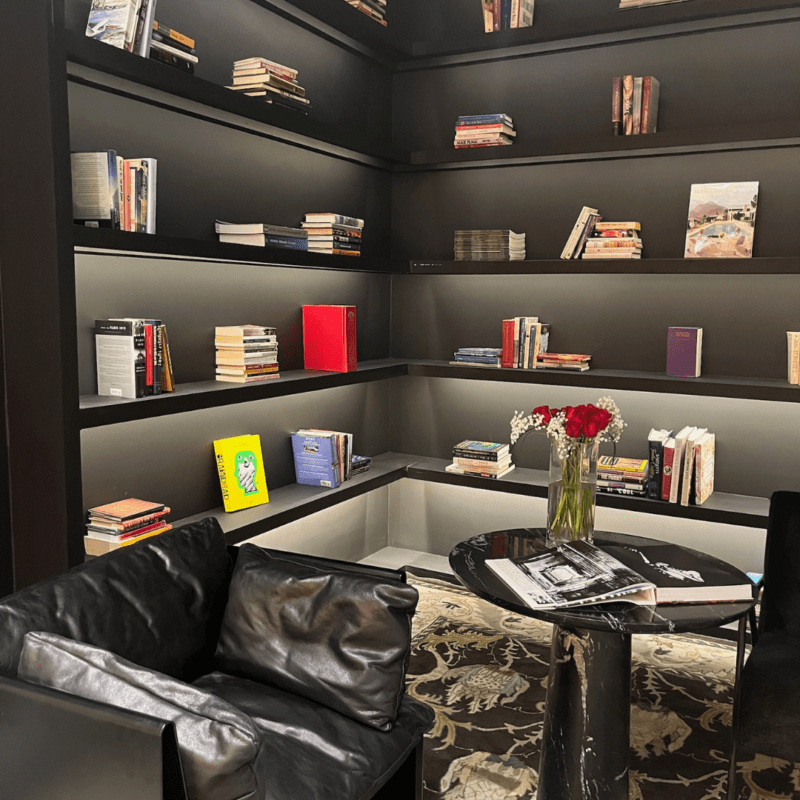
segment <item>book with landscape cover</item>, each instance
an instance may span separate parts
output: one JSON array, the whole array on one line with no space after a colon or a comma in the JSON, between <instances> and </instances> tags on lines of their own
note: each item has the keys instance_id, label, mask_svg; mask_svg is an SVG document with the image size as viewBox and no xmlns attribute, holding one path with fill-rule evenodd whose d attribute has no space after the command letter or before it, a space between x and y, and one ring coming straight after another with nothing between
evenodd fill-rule
<instances>
[{"instance_id":1,"label":"book with landscape cover","mask_svg":"<svg viewBox=\"0 0 800 800\"><path fill-rule=\"evenodd\" d=\"M513 558L487 559L485 563L514 593L520 600L531 608L550 609L618 602L653 605L655 601L655 586L593 544L580 540L563 544L537 555Z\"/></svg>"},{"instance_id":2,"label":"book with landscape cover","mask_svg":"<svg viewBox=\"0 0 800 800\"><path fill-rule=\"evenodd\" d=\"M269 502L267 487L259 435L243 435L214 441L215 458L221 487L225 511L229 512L252 507Z\"/></svg>"},{"instance_id":3,"label":"book with landscape cover","mask_svg":"<svg viewBox=\"0 0 800 800\"><path fill-rule=\"evenodd\" d=\"M691 189L685 247L685 258L752 258L755 220L758 200L759 182L747 182L704 184L692 184Z\"/></svg>"}]
</instances>

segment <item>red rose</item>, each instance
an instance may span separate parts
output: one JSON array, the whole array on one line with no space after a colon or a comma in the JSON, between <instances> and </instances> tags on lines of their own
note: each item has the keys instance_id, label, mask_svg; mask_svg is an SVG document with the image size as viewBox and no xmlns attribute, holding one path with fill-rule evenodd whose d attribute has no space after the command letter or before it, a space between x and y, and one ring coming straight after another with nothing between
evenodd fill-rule
<instances>
[{"instance_id":1,"label":"red rose","mask_svg":"<svg viewBox=\"0 0 800 800\"><path fill-rule=\"evenodd\" d=\"M598 426L598 430L601 431L608 427L613 417L611 413L605 409L603 409L590 405L589 418L596 422Z\"/></svg>"},{"instance_id":2,"label":"red rose","mask_svg":"<svg viewBox=\"0 0 800 800\"><path fill-rule=\"evenodd\" d=\"M594 418L590 417L584 421L582 429L584 436L591 439L598 435L601 429L598 422Z\"/></svg>"},{"instance_id":3,"label":"red rose","mask_svg":"<svg viewBox=\"0 0 800 800\"><path fill-rule=\"evenodd\" d=\"M585 420L588 413L588 407L585 405L581 405L574 407L568 407L566 415L566 421L572 421L582 422Z\"/></svg>"},{"instance_id":4,"label":"red rose","mask_svg":"<svg viewBox=\"0 0 800 800\"><path fill-rule=\"evenodd\" d=\"M580 438L582 431L582 425L581 421L574 419L568 419L564 425L567 435L573 438Z\"/></svg>"},{"instance_id":5,"label":"red rose","mask_svg":"<svg viewBox=\"0 0 800 800\"><path fill-rule=\"evenodd\" d=\"M538 415L541 419L541 424L546 425L551 421L552 417L551 410L547 406L543 405L533 409L532 414L534 417Z\"/></svg>"}]
</instances>

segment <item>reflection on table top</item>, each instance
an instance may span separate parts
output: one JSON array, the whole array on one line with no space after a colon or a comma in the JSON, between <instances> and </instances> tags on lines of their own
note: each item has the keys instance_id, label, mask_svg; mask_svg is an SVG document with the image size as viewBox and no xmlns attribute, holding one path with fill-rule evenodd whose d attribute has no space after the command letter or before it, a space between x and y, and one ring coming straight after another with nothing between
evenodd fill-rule
<instances>
[{"instance_id":1,"label":"reflection on table top","mask_svg":"<svg viewBox=\"0 0 800 800\"><path fill-rule=\"evenodd\" d=\"M599 606L565 609L535 610L523 604L505 584L484 563L486 559L534 555L546 551L545 529L531 528L498 531L479 535L458 544L450 554L450 565L460 581L477 595L504 608L566 627L619 632L629 634L697 631L731 622L747 613L755 601L645 606L617 603ZM664 545L663 541L631 535L597 531L593 542L601 548L606 544L634 546L644 550L649 546ZM710 555L674 544L680 548L702 568L703 564L716 566L735 577L740 583L750 583L749 577L735 567Z\"/></svg>"}]
</instances>

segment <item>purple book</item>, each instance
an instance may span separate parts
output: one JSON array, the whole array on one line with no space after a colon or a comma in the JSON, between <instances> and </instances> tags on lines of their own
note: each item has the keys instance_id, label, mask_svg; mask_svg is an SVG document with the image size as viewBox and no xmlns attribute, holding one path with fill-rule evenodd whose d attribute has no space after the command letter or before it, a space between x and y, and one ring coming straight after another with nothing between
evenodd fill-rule
<instances>
[{"instance_id":1,"label":"purple book","mask_svg":"<svg viewBox=\"0 0 800 800\"><path fill-rule=\"evenodd\" d=\"M699 377L701 373L702 328L678 327L670 327L668 331L667 354L667 365L666 372L668 376L679 377Z\"/></svg>"}]
</instances>

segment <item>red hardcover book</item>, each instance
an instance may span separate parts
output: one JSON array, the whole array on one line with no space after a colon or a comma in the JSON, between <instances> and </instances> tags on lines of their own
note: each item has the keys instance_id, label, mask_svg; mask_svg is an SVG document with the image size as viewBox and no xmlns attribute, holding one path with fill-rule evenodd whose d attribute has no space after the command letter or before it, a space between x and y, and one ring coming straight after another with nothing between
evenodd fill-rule
<instances>
[{"instance_id":1,"label":"red hardcover book","mask_svg":"<svg viewBox=\"0 0 800 800\"><path fill-rule=\"evenodd\" d=\"M502 5L501 0L495 0L493 7L493 26L495 32L501 30L501 7Z\"/></svg>"},{"instance_id":2,"label":"red hardcover book","mask_svg":"<svg viewBox=\"0 0 800 800\"><path fill-rule=\"evenodd\" d=\"M154 391L154 332L153 325L149 323L145 323L144 327L145 339L146 375L146 387L145 391L146 395L152 395Z\"/></svg>"},{"instance_id":3,"label":"red hardcover book","mask_svg":"<svg viewBox=\"0 0 800 800\"><path fill-rule=\"evenodd\" d=\"M662 461L662 482L660 496L660 500L669 501L673 477L675 450L675 439L671 437L664 442Z\"/></svg>"},{"instance_id":4,"label":"red hardcover book","mask_svg":"<svg viewBox=\"0 0 800 800\"><path fill-rule=\"evenodd\" d=\"M501 367L508 368L512 368L513 364L515 345L515 334L514 336L515 322L513 318L508 320L503 320L502 327L502 344Z\"/></svg>"},{"instance_id":5,"label":"red hardcover book","mask_svg":"<svg viewBox=\"0 0 800 800\"><path fill-rule=\"evenodd\" d=\"M356 371L357 367L356 336L356 306L326 305L303 306L302 308L303 318L303 339L305 368L311 370L342 372Z\"/></svg>"}]
</instances>

